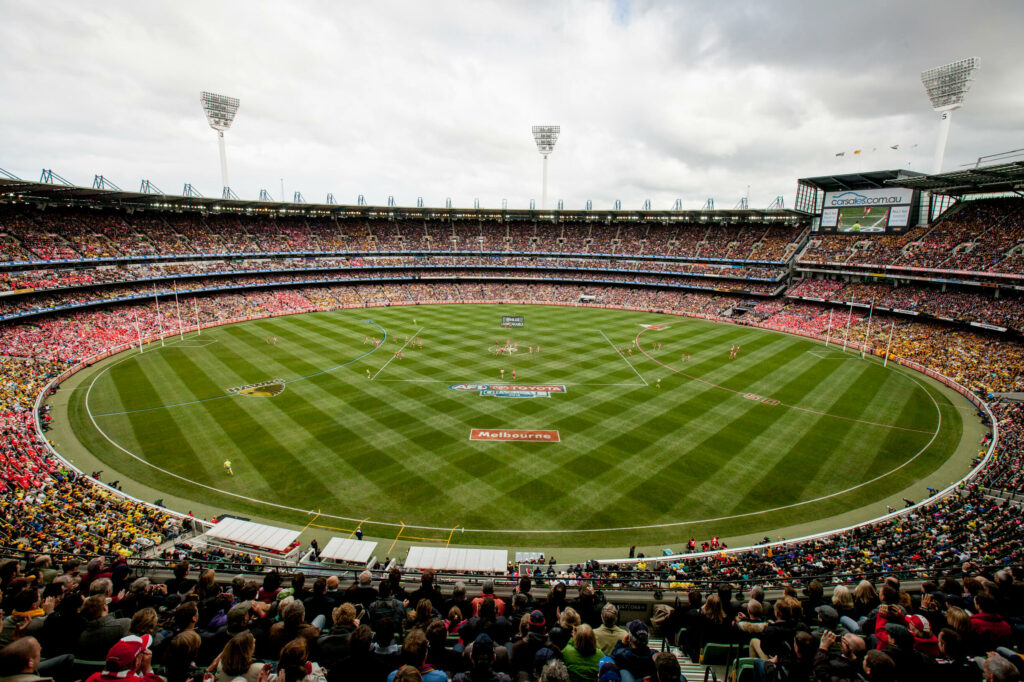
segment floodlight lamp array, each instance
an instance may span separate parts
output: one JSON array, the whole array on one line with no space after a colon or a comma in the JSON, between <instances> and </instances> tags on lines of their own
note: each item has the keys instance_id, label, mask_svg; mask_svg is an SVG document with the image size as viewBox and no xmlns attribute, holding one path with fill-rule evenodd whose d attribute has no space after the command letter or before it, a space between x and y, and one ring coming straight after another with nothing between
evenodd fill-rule
<instances>
[{"instance_id":1,"label":"floodlight lamp array","mask_svg":"<svg viewBox=\"0 0 1024 682\"><path fill-rule=\"evenodd\" d=\"M230 128L240 103L238 99L204 91L201 94L201 102L211 128L221 133Z\"/></svg>"},{"instance_id":2,"label":"floodlight lamp array","mask_svg":"<svg viewBox=\"0 0 1024 682\"><path fill-rule=\"evenodd\" d=\"M545 157L553 151L560 132L560 126L533 126L532 131L538 150Z\"/></svg>"},{"instance_id":3,"label":"floodlight lamp array","mask_svg":"<svg viewBox=\"0 0 1024 682\"><path fill-rule=\"evenodd\" d=\"M972 57L942 66L926 70L921 73L921 80L925 87L933 109L937 110L951 110L961 106L973 80L973 71L978 68L979 62L978 58Z\"/></svg>"}]
</instances>

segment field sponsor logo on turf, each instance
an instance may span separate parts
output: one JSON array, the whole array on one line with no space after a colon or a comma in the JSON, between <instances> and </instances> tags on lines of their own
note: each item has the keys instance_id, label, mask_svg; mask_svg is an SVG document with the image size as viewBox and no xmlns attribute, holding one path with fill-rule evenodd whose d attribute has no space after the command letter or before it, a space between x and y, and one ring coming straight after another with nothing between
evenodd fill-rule
<instances>
[{"instance_id":1,"label":"field sponsor logo on turf","mask_svg":"<svg viewBox=\"0 0 1024 682\"><path fill-rule=\"evenodd\" d=\"M471 429L470 436L470 441L500 441L523 442L560 442L559 430L528 430L506 429Z\"/></svg>"},{"instance_id":2,"label":"field sponsor logo on turf","mask_svg":"<svg viewBox=\"0 0 1024 682\"><path fill-rule=\"evenodd\" d=\"M643 328L649 330L659 330L668 328L667 325L657 324L638 324Z\"/></svg>"},{"instance_id":3,"label":"field sponsor logo on turf","mask_svg":"<svg viewBox=\"0 0 1024 682\"><path fill-rule=\"evenodd\" d=\"M280 379L274 379L267 381L226 389L230 393L253 397L273 397L278 395L285 390L286 381Z\"/></svg>"},{"instance_id":4,"label":"field sponsor logo on turf","mask_svg":"<svg viewBox=\"0 0 1024 682\"><path fill-rule=\"evenodd\" d=\"M466 384L455 384L450 386L450 390L462 391L475 392L488 389L490 385L482 384L464 383Z\"/></svg>"},{"instance_id":5,"label":"field sponsor logo on turf","mask_svg":"<svg viewBox=\"0 0 1024 682\"><path fill-rule=\"evenodd\" d=\"M565 393L567 388L563 385L530 385L508 384L467 384L450 385L451 390L467 392L477 392L480 396L515 398L549 397L553 393Z\"/></svg>"}]
</instances>

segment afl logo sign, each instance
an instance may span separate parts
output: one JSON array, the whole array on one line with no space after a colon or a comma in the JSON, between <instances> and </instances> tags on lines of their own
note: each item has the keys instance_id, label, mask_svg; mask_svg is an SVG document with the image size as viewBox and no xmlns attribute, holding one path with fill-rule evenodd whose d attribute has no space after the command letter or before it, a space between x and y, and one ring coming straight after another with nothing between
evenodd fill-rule
<instances>
[{"instance_id":1,"label":"afl logo sign","mask_svg":"<svg viewBox=\"0 0 1024 682\"><path fill-rule=\"evenodd\" d=\"M455 384L450 386L451 390L461 391L476 392L488 389L490 385L480 384Z\"/></svg>"}]
</instances>

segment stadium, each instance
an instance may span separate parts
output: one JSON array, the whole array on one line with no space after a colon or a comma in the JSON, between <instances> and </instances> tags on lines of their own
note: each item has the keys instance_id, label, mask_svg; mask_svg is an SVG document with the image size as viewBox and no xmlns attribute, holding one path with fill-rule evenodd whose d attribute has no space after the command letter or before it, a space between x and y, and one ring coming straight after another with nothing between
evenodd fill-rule
<instances>
[{"instance_id":1,"label":"stadium","mask_svg":"<svg viewBox=\"0 0 1024 682\"><path fill-rule=\"evenodd\" d=\"M353 680L1018 679L1023 668L1021 402L1024 397L1024 161L1019 149L983 157L957 170L942 170L949 113L963 104L977 64L972 58L921 74L942 124L934 172L892 168L786 178L796 196L755 209L745 197L733 208L655 209L548 207L548 155L557 160L559 126L533 127L544 168L540 208L407 206L327 201L243 199L229 185L224 143L240 101L204 91L200 102L220 145L221 191L209 198L187 183L179 196L145 181L127 192L100 174L86 187L45 169L37 181L0 168L0 334L2 465L0 679L33 673L62 682L85 679L248 680Z\"/></svg>"}]
</instances>

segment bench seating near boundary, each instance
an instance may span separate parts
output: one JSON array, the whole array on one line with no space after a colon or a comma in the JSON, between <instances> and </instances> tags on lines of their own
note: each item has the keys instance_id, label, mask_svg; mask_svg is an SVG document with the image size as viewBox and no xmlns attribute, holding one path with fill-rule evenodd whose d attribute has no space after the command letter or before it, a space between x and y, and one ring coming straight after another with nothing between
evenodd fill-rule
<instances>
[{"instance_id":1,"label":"bench seating near boundary","mask_svg":"<svg viewBox=\"0 0 1024 682\"><path fill-rule=\"evenodd\" d=\"M429 569L447 571L494 573L500 575L507 571L508 552L504 550L497 550L412 546L403 565L407 568Z\"/></svg>"},{"instance_id":2,"label":"bench seating near boundary","mask_svg":"<svg viewBox=\"0 0 1024 682\"><path fill-rule=\"evenodd\" d=\"M300 531L261 524L230 517L225 517L206 532L201 539L211 543L260 552L267 552L288 557L297 552L299 544L297 539L301 533Z\"/></svg>"},{"instance_id":3,"label":"bench seating near boundary","mask_svg":"<svg viewBox=\"0 0 1024 682\"><path fill-rule=\"evenodd\" d=\"M378 543L371 541L366 541L349 538L332 537L319 553L320 562L335 563L361 564L370 567L371 563L377 563L372 558L374 550Z\"/></svg>"}]
</instances>

